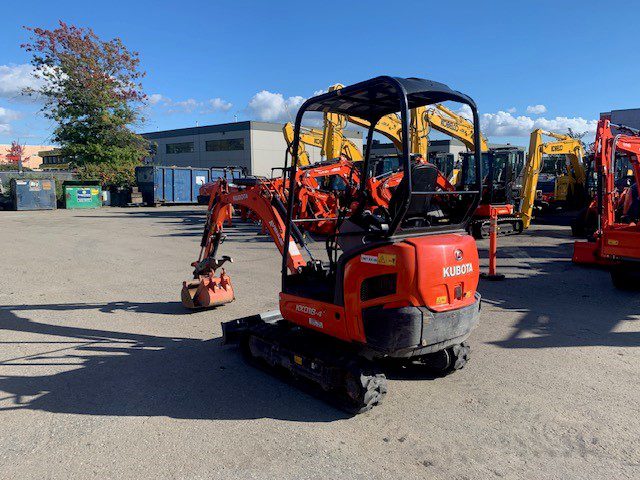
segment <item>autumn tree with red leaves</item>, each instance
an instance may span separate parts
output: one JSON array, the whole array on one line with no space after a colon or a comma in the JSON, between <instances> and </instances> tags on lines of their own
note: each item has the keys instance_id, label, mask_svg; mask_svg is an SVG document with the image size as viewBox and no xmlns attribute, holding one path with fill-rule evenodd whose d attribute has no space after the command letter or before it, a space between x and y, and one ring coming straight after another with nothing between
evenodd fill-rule
<instances>
[{"instance_id":1,"label":"autumn tree with red leaves","mask_svg":"<svg viewBox=\"0 0 640 480\"><path fill-rule=\"evenodd\" d=\"M21 46L33 56L31 62L42 85L35 89L25 89L24 94L40 97L44 101L43 114L57 124L52 139L60 145L61 154L77 167L79 171L99 176L108 184L110 173L114 171L126 171L124 184L133 182L133 169L147 152L148 142L129 128L141 121L140 112L146 99L141 82L145 72L140 71L138 53L129 51L118 37L104 42L90 29L69 25L61 21L56 29L24 27L31 33L30 41Z\"/></svg>"},{"instance_id":2,"label":"autumn tree with red leaves","mask_svg":"<svg viewBox=\"0 0 640 480\"><path fill-rule=\"evenodd\" d=\"M11 143L11 147L7 151L5 157L9 163L17 166L19 171L22 171L22 162L30 157L24 157L24 145L20 145L19 141L15 140Z\"/></svg>"}]
</instances>

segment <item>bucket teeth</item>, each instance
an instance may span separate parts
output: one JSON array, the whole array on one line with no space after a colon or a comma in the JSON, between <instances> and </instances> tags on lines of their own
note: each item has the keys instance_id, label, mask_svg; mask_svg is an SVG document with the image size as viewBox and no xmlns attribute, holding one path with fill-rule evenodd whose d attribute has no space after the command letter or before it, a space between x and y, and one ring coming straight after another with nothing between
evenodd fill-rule
<instances>
[{"instance_id":1,"label":"bucket teeth","mask_svg":"<svg viewBox=\"0 0 640 480\"><path fill-rule=\"evenodd\" d=\"M222 305L229 303L235 299L233 288L228 277L223 270L220 277L207 276L200 279L188 282L183 282L181 297L183 305L189 309L203 309Z\"/></svg>"}]
</instances>

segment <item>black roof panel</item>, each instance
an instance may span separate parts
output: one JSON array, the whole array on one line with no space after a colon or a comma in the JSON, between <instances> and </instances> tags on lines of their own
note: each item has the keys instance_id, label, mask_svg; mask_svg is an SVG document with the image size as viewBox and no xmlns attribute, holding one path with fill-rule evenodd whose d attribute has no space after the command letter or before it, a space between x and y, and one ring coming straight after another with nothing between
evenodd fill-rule
<instances>
[{"instance_id":1,"label":"black roof panel","mask_svg":"<svg viewBox=\"0 0 640 480\"><path fill-rule=\"evenodd\" d=\"M457 91L452 90L446 84L425 79L381 76L362 82L358 83L314 97L308 100L301 106L300 110L330 112L356 116L369 120L376 120L385 115L400 111L400 99L403 89L407 96L409 109L450 100L475 105L469 97Z\"/></svg>"}]
</instances>

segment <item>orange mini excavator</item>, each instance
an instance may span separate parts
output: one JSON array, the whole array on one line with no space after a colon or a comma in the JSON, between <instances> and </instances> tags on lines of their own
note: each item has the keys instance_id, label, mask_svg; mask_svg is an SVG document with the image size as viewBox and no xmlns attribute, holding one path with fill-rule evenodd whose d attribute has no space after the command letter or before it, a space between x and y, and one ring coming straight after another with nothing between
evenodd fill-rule
<instances>
[{"instance_id":1,"label":"orange mini excavator","mask_svg":"<svg viewBox=\"0 0 640 480\"><path fill-rule=\"evenodd\" d=\"M594 147L594 159L597 182L596 204L597 212L597 229L590 241L577 241L574 245L573 262L581 264L594 264L610 266L612 281L617 288L626 289L638 289L640 275L640 228L638 188L640 184L640 131L626 126L611 124L609 118L599 120ZM616 166L618 162L632 166L634 186L628 188L624 195L628 196L629 204L634 206L618 222L615 211L619 195L616 186ZM611 127L618 129L623 133L613 134Z\"/></svg>"},{"instance_id":2,"label":"orange mini excavator","mask_svg":"<svg viewBox=\"0 0 640 480\"><path fill-rule=\"evenodd\" d=\"M410 109L446 101L468 104L473 114L475 145L481 144L477 108L471 98L440 83L424 79L381 76L308 99L301 107L296 117L293 153L297 151L304 112L329 112L360 117L370 122L360 183L353 197L339 207L334 229L326 243L326 253L320 258L306 246L297 225L310 219L296 217L298 158L294 155L288 171L287 208L268 183L249 178L236 181L234 191L222 189L212 199L201 254L194 266L194 281L183 285L184 305L197 308L223 304L234 299L231 281L221 265L230 258L217 255L230 204L244 205L258 213L282 255L282 278L278 311L222 323L224 343L237 343L248 360L270 370L282 372L310 387L349 412L360 413L381 402L387 390L384 368L391 364L399 368L427 368L443 375L464 367L470 353L466 340L479 321L480 299L477 289L479 276L478 253L474 239L465 230L480 199L482 172L479 160L475 164L476 186L448 190L438 186L438 171L434 164L411 162L409 142ZM376 122L390 113L400 113L403 147L400 161L402 176L385 206L370 207L368 171Z\"/></svg>"}]
</instances>

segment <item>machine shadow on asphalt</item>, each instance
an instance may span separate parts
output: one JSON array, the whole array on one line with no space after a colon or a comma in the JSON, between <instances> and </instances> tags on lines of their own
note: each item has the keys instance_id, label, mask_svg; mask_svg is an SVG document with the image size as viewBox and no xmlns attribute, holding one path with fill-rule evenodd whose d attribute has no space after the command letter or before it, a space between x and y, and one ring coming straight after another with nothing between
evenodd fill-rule
<instances>
[{"instance_id":1,"label":"machine shadow on asphalt","mask_svg":"<svg viewBox=\"0 0 640 480\"><path fill-rule=\"evenodd\" d=\"M25 409L58 413L117 416L162 416L181 419L248 419L268 418L306 422L327 422L347 418L347 414L309 395L301 395L299 390L246 365L233 347L220 347L221 338L206 340L164 337L39 323L17 315L15 311L44 308L55 310L93 308L107 313L121 309L152 313L166 313L175 307L164 304L136 304L128 302L113 302L101 305L68 304L64 305L37 305L29 307L0 307L0 330L50 336L56 339L38 342L52 347L36 354L3 360L0 365L4 367L72 367L72 369L48 375L0 375L0 391L4 392L0 414L12 410ZM173 313L184 315L184 310L177 310Z\"/></svg>"},{"instance_id":2,"label":"machine shadow on asphalt","mask_svg":"<svg viewBox=\"0 0 640 480\"><path fill-rule=\"evenodd\" d=\"M607 271L577 266L571 263L572 240L563 244L546 247L522 244L517 247L501 247L501 256L529 259L524 265L505 267L509 269L524 269L529 271L524 276L510 275L506 283L482 282L479 288L483 296L483 301L504 310L521 312L522 316L514 326L512 334L505 338L491 343L497 346L510 349L561 348L594 346L635 347L640 346L640 331L618 331L625 322L636 321L640 305L640 301L635 293L616 290L611 283ZM551 285L559 285L562 295L555 299L542 300L544 292L548 292ZM569 238L567 233L555 231L539 233L547 238L555 234L557 238ZM572 300L570 309L562 298ZM509 288L509 294L505 296L505 287Z\"/></svg>"}]
</instances>

